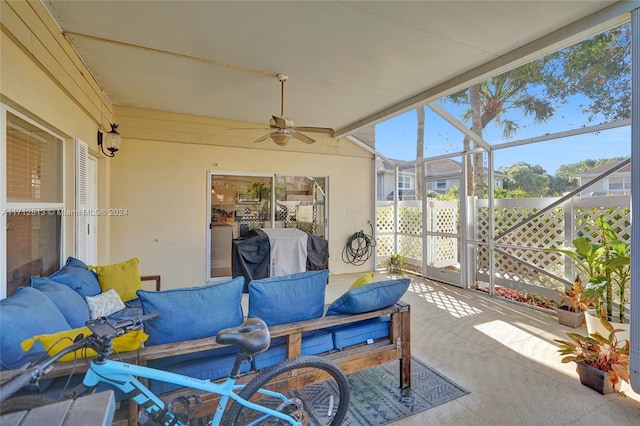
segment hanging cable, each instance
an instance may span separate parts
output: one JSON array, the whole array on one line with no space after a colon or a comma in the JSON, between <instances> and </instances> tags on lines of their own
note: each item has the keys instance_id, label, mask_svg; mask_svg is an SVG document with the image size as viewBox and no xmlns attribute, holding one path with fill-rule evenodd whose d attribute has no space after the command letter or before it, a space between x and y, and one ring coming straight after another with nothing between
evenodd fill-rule
<instances>
[{"instance_id":1,"label":"hanging cable","mask_svg":"<svg viewBox=\"0 0 640 426\"><path fill-rule=\"evenodd\" d=\"M373 249L376 245L376 242L373 236L365 234L361 229L360 231L353 234L349 237L347 243L346 243L342 253L342 259L345 263L349 263L355 266L360 266L366 263L372 255ZM370 224L372 232L373 234L373 228Z\"/></svg>"}]
</instances>

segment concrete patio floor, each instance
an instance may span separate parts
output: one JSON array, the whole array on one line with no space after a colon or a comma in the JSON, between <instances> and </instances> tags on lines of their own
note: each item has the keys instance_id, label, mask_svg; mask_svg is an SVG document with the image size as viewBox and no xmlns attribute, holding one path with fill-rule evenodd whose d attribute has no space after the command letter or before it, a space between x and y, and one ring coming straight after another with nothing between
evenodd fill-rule
<instances>
[{"instance_id":1,"label":"concrete patio floor","mask_svg":"<svg viewBox=\"0 0 640 426\"><path fill-rule=\"evenodd\" d=\"M409 425L573 425L579 424L598 425L640 425L640 395L633 392L629 384L623 383L622 390L626 395L616 394L604 396L580 384L574 363L562 364L554 338L565 339L567 331L576 331L586 335L586 328L572 329L559 325L555 314L544 312L488 296L472 290L466 290L408 275L413 280L403 300L411 304L412 354L471 392L455 400L392 423L394 426ZM325 299L330 303L342 294L359 274L330 276ZM375 280L388 278L386 274L377 274Z\"/></svg>"}]
</instances>

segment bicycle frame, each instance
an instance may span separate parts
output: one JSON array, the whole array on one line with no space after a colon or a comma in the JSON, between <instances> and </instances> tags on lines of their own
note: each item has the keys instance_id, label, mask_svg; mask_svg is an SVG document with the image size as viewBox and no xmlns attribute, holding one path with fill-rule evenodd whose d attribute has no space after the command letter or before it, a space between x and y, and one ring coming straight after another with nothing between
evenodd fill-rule
<instances>
[{"instance_id":1,"label":"bicycle frame","mask_svg":"<svg viewBox=\"0 0 640 426\"><path fill-rule=\"evenodd\" d=\"M268 416L273 416L289 422L292 426L303 426L300 422L287 415L240 398L236 392L244 388L244 385L236 385L234 378L228 377L223 383L216 383L187 376L146 367L106 359L103 363L92 362L83 379L83 385L92 388L101 383L107 383L120 390L151 415L165 412L165 405L162 400L141 383L136 377L157 380L220 395L221 399L216 409L211 425L215 426L219 425L228 402L232 399L249 408L265 414L263 418L257 420L249 425L255 424ZM166 425L174 425L186 426L174 413L167 411L165 416L158 420ZM284 403L288 398L284 395L261 388L261 393L280 398Z\"/></svg>"}]
</instances>

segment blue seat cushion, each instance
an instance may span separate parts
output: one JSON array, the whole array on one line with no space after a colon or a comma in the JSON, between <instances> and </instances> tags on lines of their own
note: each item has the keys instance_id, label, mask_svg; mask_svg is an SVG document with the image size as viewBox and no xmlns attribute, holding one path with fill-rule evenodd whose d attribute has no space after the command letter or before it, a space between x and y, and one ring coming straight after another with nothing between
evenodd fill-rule
<instances>
[{"instance_id":1,"label":"blue seat cushion","mask_svg":"<svg viewBox=\"0 0 640 426\"><path fill-rule=\"evenodd\" d=\"M139 299L135 299L125 302L125 308L113 313L108 316L108 320L116 322L131 319L142 316L143 312L142 306Z\"/></svg>"},{"instance_id":2,"label":"blue seat cushion","mask_svg":"<svg viewBox=\"0 0 640 426\"><path fill-rule=\"evenodd\" d=\"M397 279L374 282L358 287L348 291L332 303L329 307L326 315L353 314L365 313L390 306L397 302L407 290L410 282L407 277L402 279Z\"/></svg>"},{"instance_id":3,"label":"blue seat cushion","mask_svg":"<svg viewBox=\"0 0 640 426\"><path fill-rule=\"evenodd\" d=\"M56 305L67 321L71 328L83 327L89 318L89 308L84 298L74 290L67 286L53 281L48 278L36 277L31 277L29 285L45 294Z\"/></svg>"},{"instance_id":4,"label":"blue seat cushion","mask_svg":"<svg viewBox=\"0 0 640 426\"><path fill-rule=\"evenodd\" d=\"M54 333L71 328L63 315L57 307L46 294L32 287L19 287L16 293L0 301L0 365L3 370L18 368L27 363L34 361L46 353L40 342L36 342L27 353L20 346L21 342L37 335Z\"/></svg>"},{"instance_id":5,"label":"blue seat cushion","mask_svg":"<svg viewBox=\"0 0 640 426\"><path fill-rule=\"evenodd\" d=\"M140 300L144 314L158 313L159 317L145 322L144 328L149 337L146 342L147 346L202 338L216 335L221 329L240 325L243 320L243 315L241 302L244 277L238 277L228 282L197 287L184 288L160 291L152 291L138 290L137 295Z\"/></svg>"},{"instance_id":6,"label":"blue seat cushion","mask_svg":"<svg viewBox=\"0 0 640 426\"><path fill-rule=\"evenodd\" d=\"M365 343L370 339L375 340L390 337L390 315L387 316L375 318L341 326L333 327L329 329L332 333L333 337L333 341L335 349L341 350L347 347Z\"/></svg>"},{"instance_id":7,"label":"blue seat cushion","mask_svg":"<svg viewBox=\"0 0 640 426\"><path fill-rule=\"evenodd\" d=\"M248 318L256 317L262 319L269 326L317 318L323 316L326 285L329 272L328 270L302 272L294 274L251 281L249 287Z\"/></svg>"},{"instance_id":8,"label":"blue seat cushion","mask_svg":"<svg viewBox=\"0 0 640 426\"><path fill-rule=\"evenodd\" d=\"M328 352L333 349L333 341L331 332L324 330L318 330L309 332L302 333L301 355L316 355ZM287 350L286 337L280 337L272 339L270 348L265 352L255 356L253 360L253 367L257 370L261 370L284 360L287 358Z\"/></svg>"},{"instance_id":9,"label":"blue seat cushion","mask_svg":"<svg viewBox=\"0 0 640 426\"><path fill-rule=\"evenodd\" d=\"M153 368L175 373L204 380L215 380L227 377L233 366L236 356L237 349L233 347L222 348L171 357L149 361L148 365ZM149 389L156 394L161 394L181 388L181 386L156 380L149 380ZM248 372L251 367L249 361L245 360L241 365L240 373Z\"/></svg>"},{"instance_id":10,"label":"blue seat cushion","mask_svg":"<svg viewBox=\"0 0 640 426\"><path fill-rule=\"evenodd\" d=\"M91 296L96 296L102 292L97 276L94 271L90 271L85 263L72 257L68 257L65 266L50 276L51 280L68 286L83 297Z\"/></svg>"}]
</instances>

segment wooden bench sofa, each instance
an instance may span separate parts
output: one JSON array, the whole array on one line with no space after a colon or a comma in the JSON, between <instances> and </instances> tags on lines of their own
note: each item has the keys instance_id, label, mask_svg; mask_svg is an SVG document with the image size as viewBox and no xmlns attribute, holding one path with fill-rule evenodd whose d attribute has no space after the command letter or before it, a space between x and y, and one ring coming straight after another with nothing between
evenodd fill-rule
<instances>
[{"instance_id":1,"label":"wooden bench sofa","mask_svg":"<svg viewBox=\"0 0 640 426\"><path fill-rule=\"evenodd\" d=\"M387 280L349 291L327 308L324 304L324 288L329 271L304 273L294 278L276 278L291 285L284 294L289 294L294 287L304 300L316 298L311 305L301 308L290 302L286 302L274 312L259 310L273 307L284 295L271 291L282 283L274 286L273 279L252 281L250 288L257 291L249 294L249 311L241 315L262 317L268 324L272 339L272 349L283 358L294 358L306 353L327 357L339 365L343 371L347 374L392 361L399 361L399 387L404 388L411 386L410 306L399 299L409 285L409 280ZM166 370L189 375L180 370L179 363L174 365L173 360L184 356L198 360L205 364L219 366L215 357L209 357L217 350L224 350L223 346L215 342L215 331L201 338L187 338L189 332L178 331L167 343L157 340L158 336L165 338L167 331L155 332L156 340L152 341L154 324L146 323L145 330L151 335L143 348L111 356L124 362L161 368L154 364L165 362ZM236 280L223 286L219 285L161 291L138 292L143 308L154 311L164 305L175 309L175 305L183 292L200 292L199 296L208 294L208 300L220 300L211 293L234 288L232 300L239 303L242 283ZM122 404L114 420L115 425L137 425L137 406L132 402ZM82 362L56 363L55 369L45 378L62 377L86 371L86 363ZM212 413L217 402L215 395L200 395L202 403L192 415L196 417ZM240 378L240 382L248 382L260 368L265 368L265 362L277 362L272 358L264 357L260 367L257 362L258 357L270 354L266 352L254 358L252 365ZM336 344L309 352L307 335L323 334L324 340ZM166 392L156 391L166 403L178 397L193 394L194 389L172 389ZM317 306L320 302L319 315L300 320L287 320L298 307L302 313ZM216 304L202 304L200 312L222 309L225 302ZM355 334L337 343L338 335L346 330ZM363 306L361 296L367 296L369 291L378 295L373 298L369 297ZM232 315L228 312L214 320L214 325ZM393 289L395 299L388 304L388 290ZM224 378L227 371L219 375L205 378L216 380ZM369 332L367 327L376 322L377 332ZM11 371L2 371L2 381L11 376ZM185 330L190 327L178 324L178 329ZM384 293L383 302L379 298L378 290ZM259 293L261 287L268 292ZM232 321L242 321L241 317ZM189 300L194 300L193 293ZM195 300L204 299L196 296Z\"/></svg>"}]
</instances>

